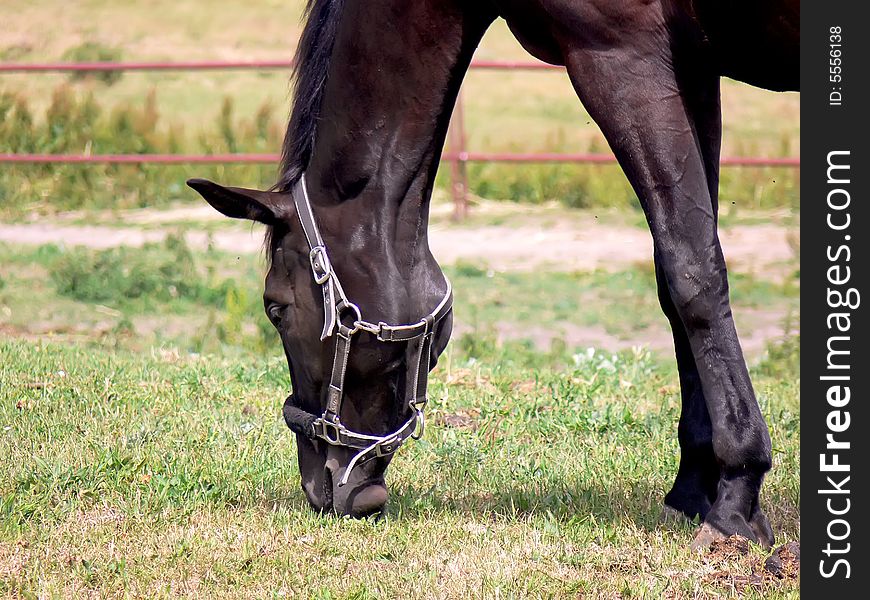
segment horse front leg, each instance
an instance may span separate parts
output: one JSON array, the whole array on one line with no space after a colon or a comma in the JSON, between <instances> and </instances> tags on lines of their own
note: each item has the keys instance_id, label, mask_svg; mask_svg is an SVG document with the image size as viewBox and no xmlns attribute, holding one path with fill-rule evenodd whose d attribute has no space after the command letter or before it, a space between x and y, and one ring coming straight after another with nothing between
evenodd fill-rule
<instances>
[{"instance_id":1,"label":"horse front leg","mask_svg":"<svg viewBox=\"0 0 870 600\"><path fill-rule=\"evenodd\" d=\"M656 278L660 303L672 329L681 390L681 413L678 428L678 438L681 450L679 467L672 489L665 495L662 521L684 518L692 521L697 515L703 522L716 499L720 470L713 448L713 430L699 374L687 332L671 297L664 268L656 256Z\"/></svg>"},{"instance_id":2,"label":"horse front leg","mask_svg":"<svg viewBox=\"0 0 870 600\"><path fill-rule=\"evenodd\" d=\"M663 518L682 516L691 520L698 516L704 521L716 499L720 470L713 448L713 431L699 372L692 350L687 331L671 296L666 273L660 257L656 254L656 281L660 304L672 328L681 389L681 414L678 427L678 438L681 452L679 467L673 486L664 499ZM718 215L719 163L721 140L721 109L718 77L701 77L689 78L683 85L687 89L687 111L692 116L702 158L714 216Z\"/></svg>"},{"instance_id":3,"label":"horse front leg","mask_svg":"<svg viewBox=\"0 0 870 600\"><path fill-rule=\"evenodd\" d=\"M693 545L706 545L717 537L738 534L764 544L773 544L770 525L759 507L759 495L764 476L771 466L770 436L754 394L730 309L726 266L718 236L714 187L709 166L713 155L718 156L718 132L702 98L718 97L718 80L713 67L705 64L702 49L684 47L668 37L665 23L623 36L609 36L609 47L580 38L565 52L569 74L583 103L600 126L639 197L651 230L663 306L672 318L684 392L684 412L680 434L684 455L680 473L668 501L685 514L698 510L705 522ZM715 478L715 494L711 494L709 478ZM701 493L712 503L707 507ZM715 461L709 460L710 447Z\"/></svg>"}]
</instances>

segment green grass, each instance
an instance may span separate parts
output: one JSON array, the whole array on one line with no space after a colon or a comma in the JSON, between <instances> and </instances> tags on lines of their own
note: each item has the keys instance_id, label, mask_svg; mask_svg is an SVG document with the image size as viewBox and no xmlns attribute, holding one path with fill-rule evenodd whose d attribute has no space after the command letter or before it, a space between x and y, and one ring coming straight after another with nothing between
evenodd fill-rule
<instances>
[{"instance_id":1,"label":"green grass","mask_svg":"<svg viewBox=\"0 0 870 600\"><path fill-rule=\"evenodd\" d=\"M423 441L405 447L388 472L392 496L385 520L356 522L311 514L299 488L293 440L280 419L280 402L288 388L286 369L281 358L232 360L215 356L185 357L170 353L135 354L63 345L9 341L0 343L0 450L9 467L0 472L0 594L87 595L356 598L427 597L574 597L579 594L612 597L685 597L732 593L710 574L720 567L739 575L746 567L690 554L691 527L657 527L658 506L672 479L678 455L675 432L678 404L674 369L640 353L580 358L568 369L509 367L492 355L481 362L451 351L434 375L429 429ZM763 502L782 541L798 535L798 387L795 377L761 378L755 378L761 405L771 425L776 463L764 489ZM769 583L749 596L781 597L798 593L795 582ZM470 427L447 427L443 418L454 413L470 417Z\"/></svg>"},{"instance_id":2,"label":"green grass","mask_svg":"<svg viewBox=\"0 0 870 600\"><path fill-rule=\"evenodd\" d=\"M157 345L195 352L263 352L277 346L276 335L262 311L263 258L256 255L237 255L215 250L200 252L189 249L180 230L165 241L139 249L125 248L98 250L52 246L32 247L0 244L0 325L26 335L56 334L141 351ZM576 350L565 339L598 339L595 334L611 337L618 346L649 343L663 337L668 347L664 317L659 308L651 265L639 265L615 272L496 272L481 264L462 263L444 268L456 291L455 311L458 330L454 340L473 355L481 344L497 345L504 341L525 341L527 365L535 361L542 348L567 356ZM757 312L797 317L799 309L799 282L791 276L776 284L745 273L731 272L731 299L739 320ZM783 321L781 334L791 334L791 325Z\"/></svg>"},{"instance_id":3,"label":"green grass","mask_svg":"<svg viewBox=\"0 0 870 600\"><path fill-rule=\"evenodd\" d=\"M491 328L508 323L522 325L560 323L572 323L579 326L601 326L612 335L626 337L648 328L664 319L659 308L653 265L641 265L614 273L606 271L566 273L539 271L530 273L512 272L499 273L474 264L460 264L444 269L462 295L457 300L457 313L474 328ZM751 275L735 272L730 275L730 294L735 310L780 307L797 311L799 304L799 287L792 278L778 284L762 281Z\"/></svg>"},{"instance_id":4,"label":"green grass","mask_svg":"<svg viewBox=\"0 0 870 600\"><path fill-rule=\"evenodd\" d=\"M262 312L263 263L257 255L233 255L216 251L192 252L179 234L139 249L127 248L92 250L81 248L63 248L52 245L36 247L0 245L0 274L5 284L0 291L0 325L24 335L59 335L82 341L143 351L153 346L171 346L194 352L219 350L260 351L277 343L276 334ZM35 295L41 302L32 302Z\"/></svg>"},{"instance_id":5,"label":"green grass","mask_svg":"<svg viewBox=\"0 0 870 600\"><path fill-rule=\"evenodd\" d=\"M299 19L304 0L252 0L242 5L231 0L156 0L119 3L103 0L71 3L60 0L5 0L3 17L7 26L0 34L0 60L31 62L60 59L88 42L121 54L124 60L290 59L301 29ZM516 144L528 150L561 146L567 151L584 151L594 139L599 145L603 140L577 99L566 77L560 73L497 72L477 71L470 75L465 87L466 119L473 149L507 149ZM157 88L160 113L182 118L189 127L198 128L218 113L223 94L234 98L240 115L254 114L261 105L287 106L287 72L271 72L127 73L110 88L93 81L82 83L110 104L135 102ZM775 155L799 153L799 95L775 94L724 80L725 155L744 151ZM478 50L479 58L529 60L529 55L518 44L503 21L498 20L487 33ZM10 88L46 106L56 85L68 79L67 75L5 76ZM53 28L41 26L50 18Z\"/></svg>"},{"instance_id":6,"label":"green grass","mask_svg":"<svg viewBox=\"0 0 870 600\"><path fill-rule=\"evenodd\" d=\"M602 329L619 340L662 326L651 271L642 265L614 273L491 273L484 264L459 264L447 270L456 287L458 333L433 376L427 435L404 448L388 471L391 496L385 520L357 522L310 513L299 486L294 443L279 414L290 381L278 341L261 310L262 258L190 250L175 240L136 251L0 245L0 556L0 597L177 597L422 598L727 597L741 594L730 582L756 570L763 554L755 548L745 559L689 553L692 527L657 525L659 507L676 471L679 392L673 362L642 349L613 353L553 343L543 351L523 334L533 323L557 334L568 325ZM72 81L67 75L2 76L0 140L15 151L275 151L287 109L287 73L131 73ZM300 0L84 2L5 0L0 31L0 61L33 62L107 53L125 60L289 58L297 37ZM198 175L237 185L267 186L275 175L273 167L54 167L4 169L0 177L0 214L11 219L80 208L79 221L118 220L107 208L158 206L195 199L182 188L185 177ZM468 76L464 93L470 148L480 150L605 151L602 139L562 74L477 73ZM753 363L754 384L774 442L774 465L761 499L782 542L799 536L799 338L784 337ZM489 198L597 207L595 217L622 224L643 221L632 194L618 168L482 165L470 167L472 190ZM799 153L799 96L770 93L723 81L724 155L793 155ZM796 175L782 170L725 169L722 190L723 225L769 220L756 209L776 209L775 218L791 223L799 203ZM731 273L735 313L766 309L795 315L799 309L796 277L772 285L747 274ZM479 57L526 58L501 22L482 43ZM796 581L771 581L744 591L748 598L798 597ZM524 222L529 216L506 205L497 216L475 215L467 222ZM564 209L554 208L543 219L567 219Z\"/></svg>"},{"instance_id":7,"label":"green grass","mask_svg":"<svg viewBox=\"0 0 870 600\"><path fill-rule=\"evenodd\" d=\"M192 251L177 238L139 249L99 251L57 247L0 246L0 329L27 339L0 341L0 452L8 467L0 472L0 596L154 596L350 598L435 597L648 597L734 594L722 572L738 578L758 569L759 550L740 560L690 554L691 527L657 525L659 506L676 470L679 394L673 362L643 349L614 353L556 344L541 352L532 342L495 336L507 325L599 323L617 335L631 335L659 316L651 273L640 266L615 273L490 273L485 265L460 264L447 270L456 287L457 321L476 335L457 335L432 378L428 435L420 442L405 447L390 469L391 500L385 520L356 522L311 514L299 487L293 439L281 420L280 408L289 386L286 364L260 305L262 258ZM772 346L754 369L754 383L774 440L775 464L762 500L782 541L798 537L799 341L788 338ZM759 305L797 308L796 283L771 284L733 273L733 301L744 310ZM796 596L796 582L783 581L748 590L749 597ZM185 271L189 293L165 294L178 269ZM79 286L61 286L73 274ZM204 295L206 290L226 290L226 295Z\"/></svg>"}]
</instances>

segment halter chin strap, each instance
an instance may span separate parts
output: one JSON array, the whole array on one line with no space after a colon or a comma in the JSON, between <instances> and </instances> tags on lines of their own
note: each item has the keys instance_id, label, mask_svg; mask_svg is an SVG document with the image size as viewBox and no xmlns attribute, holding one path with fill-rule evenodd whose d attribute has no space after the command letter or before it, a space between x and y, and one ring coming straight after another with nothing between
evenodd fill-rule
<instances>
[{"instance_id":1,"label":"halter chin strap","mask_svg":"<svg viewBox=\"0 0 870 600\"><path fill-rule=\"evenodd\" d=\"M335 350L325 409L320 416L304 411L296 395L289 396L284 405L283 414L289 429L312 440L321 440L329 444L359 450L347 465L339 486L345 485L355 467L373 458L391 455L409 438L419 439L424 429L424 409L427 402L427 384L432 341L435 327L452 309L453 300L451 283L447 280L447 292L435 309L416 323L404 325L393 325L382 322L376 324L363 320L359 307L348 299L331 265L325 244L315 220L303 174L292 190L292 195L298 216L310 250L309 259L314 281L321 287L323 295L324 319L321 341L335 335ZM340 421L345 376L353 336L362 331L373 334L379 341L392 343L407 342L406 363L407 371L405 405L411 409L411 416L399 429L382 437L355 432L346 428ZM353 317L352 325L347 326L341 317Z\"/></svg>"}]
</instances>

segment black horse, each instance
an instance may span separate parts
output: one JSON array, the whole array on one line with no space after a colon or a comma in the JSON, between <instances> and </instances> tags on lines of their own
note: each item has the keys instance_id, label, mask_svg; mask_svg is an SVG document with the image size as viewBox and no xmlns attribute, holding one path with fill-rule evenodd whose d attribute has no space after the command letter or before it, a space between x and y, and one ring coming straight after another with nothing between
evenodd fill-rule
<instances>
[{"instance_id":1,"label":"black horse","mask_svg":"<svg viewBox=\"0 0 870 600\"><path fill-rule=\"evenodd\" d=\"M770 546L774 534L758 503L762 480L771 466L771 440L753 391L731 313L726 268L717 233L717 202L721 129L720 76L779 91L799 89L799 4L797 0L309 0L306 25L298 48L294 103L284 144L280 179L271 192L226 188L199 179L189 182L218 210L231 217L257 220L270 226L267 242L271 266L265 282L265 310L282 336L294 392L285 405L285 416L297 434L302 487L313 508L361 517L382 510L387 498L384 476L393 452L420 425L417 412L425 398L426 367L432 368L450 336L449 287L426 242L429 201L453 105L475 49L490 24L501 16L531 55L565 67L579 97L602 130L638 196L652 232L659 301L672 326L682 390L682 413L678 430L681 458L676 480L664 499L665 511L704 520L694 544L702 546L723 535L738 534ZM416 336L404 339L383 323L410 323Z\"/></svg>"}]
</instances>

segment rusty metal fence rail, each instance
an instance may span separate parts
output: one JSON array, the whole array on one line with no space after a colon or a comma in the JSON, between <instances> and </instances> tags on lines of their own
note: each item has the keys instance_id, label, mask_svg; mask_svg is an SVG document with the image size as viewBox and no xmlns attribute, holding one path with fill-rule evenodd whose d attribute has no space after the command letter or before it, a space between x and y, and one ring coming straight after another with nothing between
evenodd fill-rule
<instances>
[{"instance_id":1,"label":"rusty metal fence rail","mask_svg":"<svg viewBox=\"0 0 870 600\"><path fill-rule=\"evenodd\" d=\"M447 148L441 159L449 164L455 215L460 218L468 212L466 163L473 162L606 164L616 162L614 155L599 153L529 153L473 152L468 150L465 124L463 99L460 95L451 123ZM228 70L281 70L293 68L293 61L279 60L275 61L261 60L257 61L188 61L172 62L150 61L127 62L33 63L0 63L0 74L21 74L123 71L205 71ZM207 155L157 154L120 154L102 155L80 154L17 154L0 152L0 164L165 164L227 164L232 163L275 164L280 155L240 153ZM800 159L796 157L722 157L722 166L800 168ZM474 60L470 69L489 70L557 71L563 68L533 61Z\"/></svg>"}]
</instances>

